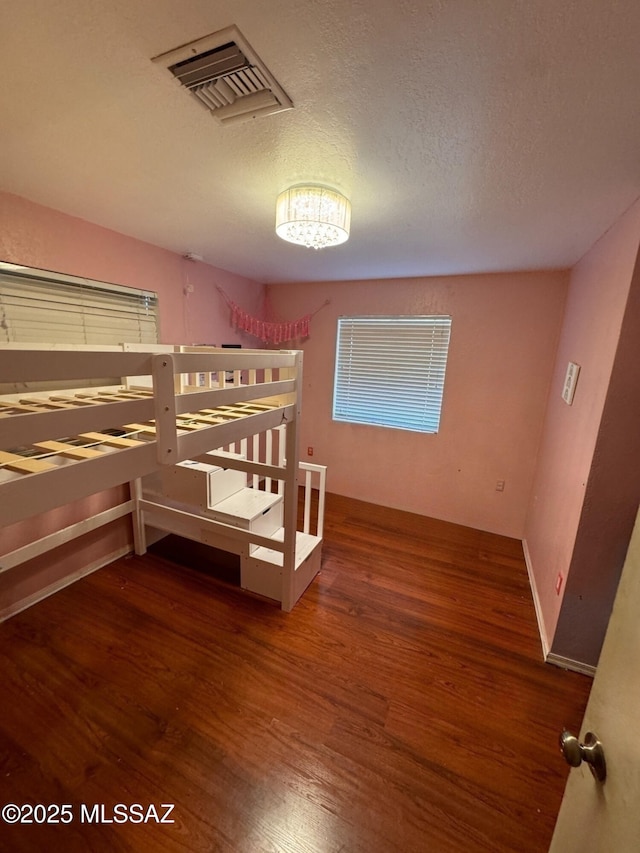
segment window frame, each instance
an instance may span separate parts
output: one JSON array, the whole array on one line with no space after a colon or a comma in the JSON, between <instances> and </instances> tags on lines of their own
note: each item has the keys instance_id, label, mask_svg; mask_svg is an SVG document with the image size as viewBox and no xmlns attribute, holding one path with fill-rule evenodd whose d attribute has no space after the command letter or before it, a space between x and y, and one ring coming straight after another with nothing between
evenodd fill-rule
<instances>
[{"instance_id":1,"label":"window frame","mask_svg":"<svg viewBox=\"0 0 640 853\"><path fill-rule=\"evenodd\" d=\"M96 347L126 343L156 345L159 337L158 294L151 291L29 267L2 261L0 265L0 343L21 344L92 345Z\"/></svg>"},{"instance_id":2,"label":"window frame","mask_svg":"<svg viewBox=\"0 0 640 853\"><path fill-rule=\"evenodd\" d=\"M420 434L437 434L440 429L452 323L451 314L431 314L427 315L360 315L339 317L337 325L332 408L333 422L406 430Z\"/></svg>"}]
</instances>

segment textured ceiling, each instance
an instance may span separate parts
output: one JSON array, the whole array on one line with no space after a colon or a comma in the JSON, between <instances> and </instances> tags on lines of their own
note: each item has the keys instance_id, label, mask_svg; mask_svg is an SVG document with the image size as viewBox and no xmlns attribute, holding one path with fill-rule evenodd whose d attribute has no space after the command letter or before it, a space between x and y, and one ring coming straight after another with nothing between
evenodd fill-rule
<instances>
[{"instance_id":1,"label":"textured ceiling","mask_svg":"<svg viewBox=\"0 0 640 853\"><path fill-rule=\"evenodd\" d=\"M640 193L640 3L636 0L285 0L1 0L0 188L180 253L194 251L210 263L262 281L318 280L405 276L569 266L577 260ZM294 111L222 127L150 57L235 23L294 102ZM341 247L317 252L281 242L273 232L276 195L290 184L302 181L324 182L348 194L353 207L351 240Z\"/></svg>"}]
</instances>

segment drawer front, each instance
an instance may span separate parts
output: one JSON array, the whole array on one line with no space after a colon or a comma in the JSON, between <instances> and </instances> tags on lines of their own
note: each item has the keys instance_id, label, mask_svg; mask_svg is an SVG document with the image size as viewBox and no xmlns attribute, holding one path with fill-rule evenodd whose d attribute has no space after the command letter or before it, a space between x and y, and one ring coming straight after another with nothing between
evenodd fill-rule
<instances>
[{"instance_id":1,"label":"drawer front","mask_svg":"<svg viewBox=\"0 0 640 853\"><path fill-rule=\"evenodd\" d=\"M267 564L249 557L241 559L241 588L276 601L281 601L282 591L282 567Z\"/></svg>"},{"instance_id":2,"label":"drawer front","mask_svg":"<svg viewBox=\"0 0 640 853\"><path fill-rule=\"evenodd\" d=\"M265 511L265 512L253 519L250 528L253 531L262 535L270 536L278 530L282 526L283 512L283 503L279 502Z\"/></svg>"},{"instance_id":3,"label":"drawer front","mask_svg":"<svg viewBox=\"0 0 640 853\"><path fill-rule=\"evenodd\" d=\"M228 469L223 469L219 468L209 473L208 482L208 499L209 507L213 506L217 503L224 500L239 491L245 487L247 478L244 472Z\"/></svg>"}]
</instances>

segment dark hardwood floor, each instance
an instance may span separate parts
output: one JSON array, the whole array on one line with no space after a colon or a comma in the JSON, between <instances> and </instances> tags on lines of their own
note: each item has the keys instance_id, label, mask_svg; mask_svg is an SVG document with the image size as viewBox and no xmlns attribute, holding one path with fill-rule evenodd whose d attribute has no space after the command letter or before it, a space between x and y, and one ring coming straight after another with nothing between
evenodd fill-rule
<instances>
[{"instance_id":1,"label":"dark hardwood floor","mask_svg":"<svg viewBox=\"0 0 640 853\"><path fill-rule=\"evenodd\" d=\"M0 626L0 804L68 804L71 823L16 825L0 822L0 850L9 851L228 851L235 853L459 853L546 852L568 772L557 749L557 736L564 725L578 731L590 686L590 679L543 664L521 546L517 541L329 495L322 572L291 615L245 594L206 571L180 566L154 555L120 560ZM104 819L147 818L146 822L95 823L94 804L104 804ZM151 803L162 819L165 804L175 804L168 823L157 823ZM145 810L114 811L114 804L140 804Z\"/></svg>"}]
</instances>

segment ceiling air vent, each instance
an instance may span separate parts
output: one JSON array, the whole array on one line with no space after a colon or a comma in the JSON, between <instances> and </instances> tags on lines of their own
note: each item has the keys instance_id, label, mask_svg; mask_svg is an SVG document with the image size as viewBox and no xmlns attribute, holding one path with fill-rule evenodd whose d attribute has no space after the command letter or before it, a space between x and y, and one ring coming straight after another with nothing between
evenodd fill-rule
<instances>
[{"instance_id":1,"label":"ceiling air vent","mask_svg":"<svg viewBox=\"0 0 640 853\"><path fill-rule=\"evenodd\" d=\"M166 67L181 85L190 91L207 110L223 123L244 120L287 110L293 107L292 102L235 26L231 26L223 30L156 57L152 60Z\"/></svg>"}]
</instances>

